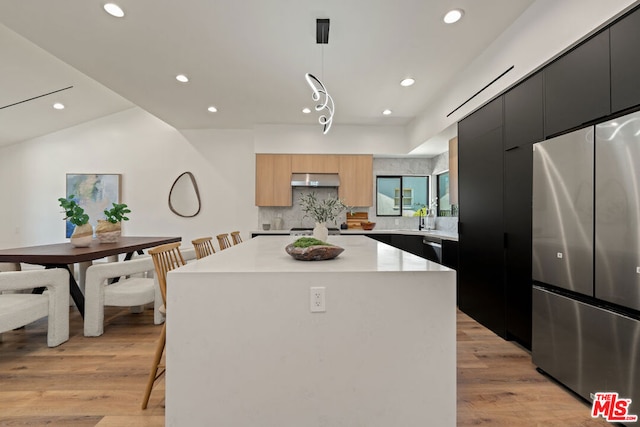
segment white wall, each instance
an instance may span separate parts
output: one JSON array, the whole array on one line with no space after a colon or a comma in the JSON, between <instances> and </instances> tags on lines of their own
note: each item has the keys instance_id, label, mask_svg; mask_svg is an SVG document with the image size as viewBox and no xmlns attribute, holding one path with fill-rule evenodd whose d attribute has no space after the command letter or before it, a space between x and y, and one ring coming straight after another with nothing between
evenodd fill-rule
<instances>
[{"instance_id":1,"label":"white wall","mask_svg":"<svg viewBox=\"0 0 640 427\"><path fill-rule=\"evenodd\" d=\"M639 2L631 0L537 0L499 37L475 60L461 72L454 76L450 82L443 82L441 93L431 105L408 126L407 133L412 148L425 142L461 119L522 78L551 60L598 28ZM511 66L515 68L484 91L451 116L447 117L449 113Z\"/></svg>"},{"instance_id":2,"label":"white wall","mask_svg":"<svg viewBox=\"0 0 640 427\"><path fill-rule=\"evenodd\" d=\"M0 211L0 248L61 242L65 242L63 215L56 199L65 195L65 173L122 173L122 201L132 208L131 220L123 224L123 234L130 235L182 236L185 246L194 238L238 229L244 234L257 227L257 209L254 205L254 173L255 163L252 131L186 131L182 134L139 108L135 108L54 133L0 149L0 183L3 199L3 207ZM174 180L186 170L194 174L200 189L203 210L194 218L180 218L169 210L167 202L169 191Z\"/></svg>"},{"instance_id":3,"label":"white wall","mask_svg":"<svg viewBox=\"0 0 640 427\"><path fill-rule=\"evenodd\" d=\"M363 154L388 155L399 154L406 155L410 151L404 127L396 126L388 127L376 126L334 125L326 135L322 134L322 129L320 125L263 125L255 128L255 148L257 153L306 153Z\"/></svg>"}]
</instances>

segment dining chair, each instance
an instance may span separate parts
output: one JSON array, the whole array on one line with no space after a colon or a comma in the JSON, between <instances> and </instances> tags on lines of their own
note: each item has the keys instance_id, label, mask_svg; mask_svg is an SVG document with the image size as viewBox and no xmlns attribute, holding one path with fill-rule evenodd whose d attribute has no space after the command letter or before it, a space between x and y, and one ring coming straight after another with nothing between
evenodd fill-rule
<instances>
[{"instance_id":1,"label":"dining chair","mask_svg":"<svg viewBox=\"0 0 640 427\"><path fill-rule=\"evenodd\" d=\"M217 239L221 250L223 250L231 247L231 244L227 233L223 233L216 236Z\"/></svg>"},{"instance_id":2,"label":"dining chair","mask_svg":"<svg viewBox=\"0 0 640 427\"><path fill-rule=\"evenodd\" d=\"M230 233L231 235L232 241L234 245L236 245L243 242L239 231L234 231Z\"/></svg>"},{"instance_id":3,"label":"dining chair","mask_svg":"<svg viewBox=\"0 0 640 427\"><path fill-rule=\"evenodd\" d=\"M132 311L148 303L154 303L154 324L161 324L163 319L160 310L162 303L162 297L159 289L151 275L145 278L145 273L155 270L152 258L148 257L138 257L130 260L96 264L89 266L86 272L85 299L84 336L101 336L104 332L104 306L132 307ZM116 282L110 283L112 279L121 279Z\"/></svg>"},{"instance_id":4,"label":"dining chair","mask_svg":"<svg viewBox=\"0 0 640 427\"><path fill-rule=\"evenodd\" d=\"M69 339L69 274L66 269L52 269L17 271L5 271L0 273L0 334L29 324L44 317L48 317L47 343L49 347L56 347ZM40 287L46 288L47 292L41 294L25 293L4 293L4 291L20 291Z\"/></svg>"},{"instance_id":5,"label":"dining chair","mask_svg":"<svg viewBox=\"0 0 640 427\"><path fill-rule=\"evenodd\" d=\"M156 273L156 277L162 296L163 304L159 309L166 317L166 303L167 287L166 278L168 272L185 265L186 263L179 249L180 243L176 242L159 246L148 250L148 254L152 257ZM153 386L157 380L164 374L166 367L160 363L164 352L166 340L166 320L163 325L159 341L157 345L142 403L141 408L146 410Z\"/></svg>"},{"instance_id":6,"label":"dining chair","mask_svg":"<svg viewBox=\"0 0 640 427\"><path fill-rule=\"evenodd\" d=\"M214 248L212 241L212 237L202 237L204 238L199 238L191 241L195 250L197 260L216 253Z\"/></svg>"}]
</instances>

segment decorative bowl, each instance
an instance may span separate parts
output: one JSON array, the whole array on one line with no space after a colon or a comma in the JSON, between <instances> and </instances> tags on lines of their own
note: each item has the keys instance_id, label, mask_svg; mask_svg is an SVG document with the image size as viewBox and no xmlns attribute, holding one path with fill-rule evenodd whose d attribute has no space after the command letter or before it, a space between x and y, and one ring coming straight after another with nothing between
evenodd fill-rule
<instances>
[{"instance_id":1,"label":"decorative bowl","mask_svg":"<svg viewBox=\"0 0 640 427\"><path fill-rule=\"evenodd\" d=\"M295 247L293 242L285 247L286 252L296 260L312 261L327 260L335 258L344 251L344 248L333 245L316 245L303 248L301 247Z\"/></svg>"},{"instance_id":2,"label":"decorative bowl","mask_svg":"<svg viewBox=\"0 0 640 427\"><path fill-rule=\"evenodd\" d=\"M363 230L373 230L376 224L375 222L361 222L361 226Z\"/></svg>"}]
</instances>

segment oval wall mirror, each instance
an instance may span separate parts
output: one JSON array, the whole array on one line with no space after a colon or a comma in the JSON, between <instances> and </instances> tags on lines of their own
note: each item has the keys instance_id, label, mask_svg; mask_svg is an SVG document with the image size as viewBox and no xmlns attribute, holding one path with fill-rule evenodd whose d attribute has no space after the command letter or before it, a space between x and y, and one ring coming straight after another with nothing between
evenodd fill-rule
<instances>
[{"instance_id":1,"label":"oval wall mirror","mask_svg":"<svg viewBox=\"0 0 640 427\"><path fill-rule=\"evenodd\" d=\"M169 195L168 202L170 210L177 215L183 217L195 217L200 211L201 205L199 191L194 175L190 172L184 172L176 178L171 188Z\"/></svg>"}]
</instances>

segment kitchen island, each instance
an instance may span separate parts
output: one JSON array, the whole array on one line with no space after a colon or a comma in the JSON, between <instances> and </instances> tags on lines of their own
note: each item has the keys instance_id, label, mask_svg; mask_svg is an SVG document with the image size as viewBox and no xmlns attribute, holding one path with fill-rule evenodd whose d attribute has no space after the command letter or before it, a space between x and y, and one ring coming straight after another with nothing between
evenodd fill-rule
<instances>
[{"instance_id":1,"label":"kitchen island","mask_svg":"<svg viewBox=\"0 0 640 427\"><path fill-rule=\"evenodd\" d=\"M283 250L295 237L274 236L255 238L168 273L166 425L265 426L381 426L456 426L456 340L455 271L364 236L330 236L328 241L346 249L336 259L325 261L296 261ZM324 311L313 312L315 288L324 288Z\"/></svg>"}]
</instances>

